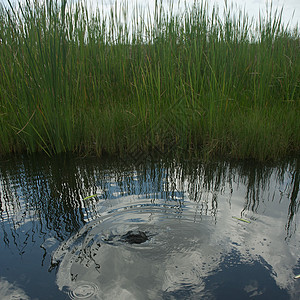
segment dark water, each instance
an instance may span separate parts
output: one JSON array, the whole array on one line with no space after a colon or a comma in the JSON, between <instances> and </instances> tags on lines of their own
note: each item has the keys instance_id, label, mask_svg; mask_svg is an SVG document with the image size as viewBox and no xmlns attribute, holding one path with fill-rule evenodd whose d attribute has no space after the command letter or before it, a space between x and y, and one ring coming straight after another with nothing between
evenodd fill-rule
<instances>
[{"instance_id":1,"label":"dark water","mask_svg":"<svg viewBox=\"0 0 300 300\"><path fill-rule=\"evenodd\" d=\"M129 163L68 156L60 156L52 159L40 157L0 160L0 299L199 299L300 299L300 279L295 278L300 272L299 203L300 159L295 159L276 165L260 165L249 162L237 163L220 161L208 164L195 161L179 160L166 160L146 163L138 166Z\"/></svg>"}]
</instances>

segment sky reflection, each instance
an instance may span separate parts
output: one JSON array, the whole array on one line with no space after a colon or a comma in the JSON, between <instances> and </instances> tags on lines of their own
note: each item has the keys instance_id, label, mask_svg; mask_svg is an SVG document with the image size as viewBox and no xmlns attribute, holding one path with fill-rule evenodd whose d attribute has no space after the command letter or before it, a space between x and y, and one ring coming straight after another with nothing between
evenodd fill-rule
<instances>
[{"instance_id":1,"label":"sky reflection","mask_svg":"<svg viewBox=\"0 0 300 300\"><path fill-rule=\"evenodd\" d=\"M38 278L57 275L56 282L59 289L63 291L75 289L80 282L91 282L109 298L116 293L140 299L153 295L160 297L178 297L181 293L192 296L200 295L209 299L218 298L218 293L233 293L235 287L239 296L244 297L272 294L279 299L298 299L300 291L300 281L293 278L300 273L299 251L300 247L300 234L296 229L299 222L299 159L275 166L246 163L217 162L209 164L172 160L136 166L117 162L59 156L54 159L34 159L12 160L0 163L0 180L1 222L0 237L3 242L0 248L1 281L6 287L6 282L14 282L17 272L28 281L23 287L17 279L15 287L22 288L27 295L36 288L29 283L33 271ZM122 245L116 237L117 244L105 243L105 236L122 236L131 229L140 229L149 235L149 241L139 245ZM237 220L232 216L247 219L250 223ZM96 193L95 197L85 198ZM135 284L131 285L133 277ZM157 280L151 281L154 276Z\"/></svg>"}]
</instances>

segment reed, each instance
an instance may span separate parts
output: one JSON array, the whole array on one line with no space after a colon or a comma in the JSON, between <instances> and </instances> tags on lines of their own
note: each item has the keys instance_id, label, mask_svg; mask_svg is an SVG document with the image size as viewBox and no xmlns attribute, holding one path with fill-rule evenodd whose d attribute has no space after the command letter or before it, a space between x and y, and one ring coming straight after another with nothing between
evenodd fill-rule
<instances>
[{"instance_id":1,"label":"reed","mask_svg":"<svg viewBox=\"0 0 300 300\"><path fill-rule=\"evenodd\" d=\"M50 155L62 152L125 154L136 151L156 151L164 153L170 150L180 150L203 154L207 157L218 155L242 158L275 159L300 151L299 101L300 97L300 35L297 27L291 28L282 24L282 11L269 11L256 22L249 19L247 15L228 6L221 14L215 6L209 15L206 2L197 3L180 13L164 10L161 3L157 2L155 14L151 15L137 7L130 21L127 3L123 3L106 15L99 9L89 13L85 4L68 5L66 1L27 1L8 8L0 7L0 154L43 151Z\"/></svg>"}]
</instances>

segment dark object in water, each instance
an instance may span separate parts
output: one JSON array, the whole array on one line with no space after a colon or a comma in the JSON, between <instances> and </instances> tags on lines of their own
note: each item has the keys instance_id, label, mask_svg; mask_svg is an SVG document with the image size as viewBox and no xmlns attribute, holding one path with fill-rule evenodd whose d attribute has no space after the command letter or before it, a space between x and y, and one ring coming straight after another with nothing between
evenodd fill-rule
<instances>
[{"instance_id":1,"label":"dark object in water","mask_svg":"<svg viewBox=\"0 0 300 300\"><path fill-rule=\"evenodd\" d=\"M145 233L146 232L138 231L132 231L130 230L125 234L121 236L120 241L129 243L130 244L139 244L143 243L149 239Z\"/></svg>"}]
</instances>

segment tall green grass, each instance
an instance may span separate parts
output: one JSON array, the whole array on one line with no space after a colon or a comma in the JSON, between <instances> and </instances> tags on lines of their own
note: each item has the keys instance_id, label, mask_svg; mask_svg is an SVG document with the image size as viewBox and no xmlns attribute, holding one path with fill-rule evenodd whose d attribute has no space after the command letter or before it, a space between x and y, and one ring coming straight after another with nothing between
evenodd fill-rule
<instances>
[{"instance_id":1,"label":"tall green grass","mask_svg":"<svg viewBox=\"0 0 300 300\"><path fill-rule=\"evenodd\" d=\"M282 11L269 11L256 22L240 11L228 6L222 14L216 7L209 14L206 2L196 3L179 14L165 9L158 1L153 16L137 7L131 20L126 2L106 15L100 10L90 13L84 3L69 6L66 1L26 1L8 8L0 7L0 154L43 151L50 155L65 152L124 154L137 151L151 151L166 152L171 145L172 150L180 150L207 155L223 155L240 158L275 159L300 151L300 35L297 27L293 28L282 24Z\"/></svg>"}]
</instances>

